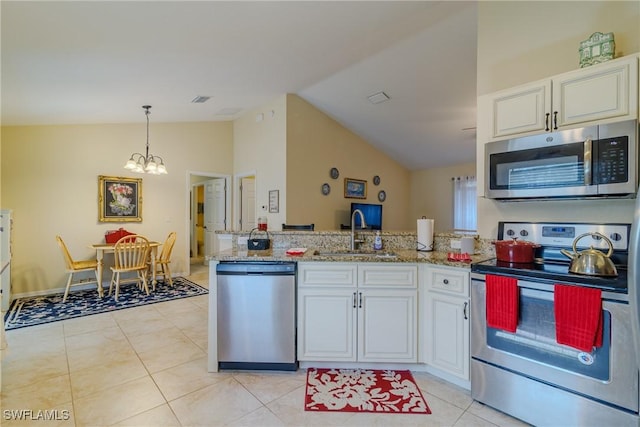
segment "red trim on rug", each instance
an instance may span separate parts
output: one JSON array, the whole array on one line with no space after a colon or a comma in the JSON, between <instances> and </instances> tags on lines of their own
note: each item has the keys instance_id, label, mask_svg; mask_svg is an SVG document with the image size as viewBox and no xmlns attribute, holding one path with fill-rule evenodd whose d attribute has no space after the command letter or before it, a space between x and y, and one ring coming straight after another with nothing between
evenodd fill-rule
<instances>
[{"instance_id":1,"label":"red trim on rug","mask_svg":"<svg viewBox=\"0 0 640 427\"><path fill-rule=\"evenodd\" d=\"M305 411L350 412L419 414L432 414L410 371L406 370L329 369L316 368L308 368L305 399Z\"/></svg>"}]
</instances>

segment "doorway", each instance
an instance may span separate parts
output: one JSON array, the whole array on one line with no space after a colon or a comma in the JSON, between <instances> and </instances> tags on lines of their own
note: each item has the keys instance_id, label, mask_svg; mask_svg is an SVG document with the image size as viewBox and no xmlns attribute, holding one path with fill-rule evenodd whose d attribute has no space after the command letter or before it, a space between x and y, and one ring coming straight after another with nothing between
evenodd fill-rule
<instances>
[{"instance_id":1,"label":"doorway","mask_svg":"<svg viewBox=\"0 0 640 427\"><path fill-rule=\"evenodd\" d=\"M236 193L238 196L236 199L236 219L235 223L238 230L248 231L257 227L256 191L256 176L254 172L243 174L235 175L236 183Z\"/></svg>"},{"instance_id":2,"label":"doorway","mask_svg":"<svg viewBox=\"0 0 640 427\"><path fill-rule=\"evenodd\" d=\"M208 259L213 254L215 246L215 230L227 230L231 213L231 195L229 190L231 179L229 175L209 173L191 172L188 175L189 195L189 213L187 226L190 243L188 247L189 262L189 274L196 269L200 272L203 266L208 270Z\"/></svg>"}]
</instances>

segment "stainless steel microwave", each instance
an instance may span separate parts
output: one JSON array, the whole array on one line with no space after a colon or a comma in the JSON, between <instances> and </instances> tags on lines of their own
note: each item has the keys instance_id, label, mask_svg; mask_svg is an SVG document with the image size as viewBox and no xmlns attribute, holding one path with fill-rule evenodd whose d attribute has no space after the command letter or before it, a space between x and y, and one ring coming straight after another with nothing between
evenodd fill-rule
<instances>
[{"instance_id":1,"label":"stainless steel microwave","mask_svg":"<svg viewBox=\"0 0 640 427\"><path fill-rule=\"evenodd\" d=\"M568 130L487 143L485 147L485 193L488 198L504 200L516 199L579 198L606 197L635 197L638 185L638 120L627 121Z\"/></svg>"}]
</instances>

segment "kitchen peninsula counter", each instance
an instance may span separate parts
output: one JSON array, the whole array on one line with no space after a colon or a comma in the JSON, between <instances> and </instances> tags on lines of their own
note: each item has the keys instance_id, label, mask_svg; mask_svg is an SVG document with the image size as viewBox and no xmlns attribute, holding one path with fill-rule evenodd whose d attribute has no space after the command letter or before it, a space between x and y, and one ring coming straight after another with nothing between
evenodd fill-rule
<instances>
[{"instance_id":1,"label":"kitchen peninsula counter","mask_svg":"<svg viewBox=\"0 0 640 427\"><path fill-rule=\"evenodd\" d=\"M471 256L471 262L449 261L448 256L449 252L438 251L422 252L407 249L383 250L376 252L366 252L365 256L361 251L358 255L352 256L342 254L338 255L323 255L331 249L308 248L304 255L286 255L286 249L272 249L259 251L235 249L224 251L217 256L210 258L214 261L278 261L301 262L375 262L408 263L423 263L463 268L469 268L472 262L477 262L491 258L492 254L477 254Z\"/></svg>"},{"instance_id":2,"label":"kitchen peninsula counter","mask_svg":"<svg viewBox=\"0 0 640 427\"><path fill-rule=\"evenodd\" d=\"M375 231L357 231L358 238L365 240L356 251L349 251L350 231L342 230L339 231L268 231L271 242L271 248L267 250L249 251L246 240L251 233L244 231L216 231L216 235L228 235L232 243L228 249L221 251L215 256L211 257L211 261L282 261L305 262L369 262L400 263L422 263L464 268L469 268L472 263L495 257L495 250L490 240L482 239L475 235L475 254L471 254L471 262L453 261L448 260L448 253L460 253L459 249L451 249L451 242L471 234L445 233L434 233L434 251L424 252L416 250L416 231L382 231L383 249L378 251L372 250ZM306 248L304 255L287 255L286 251L291 248ZM252 238L263 238L267 237L265 232L254 232ZM357 252L357 256L348 256L344 252Z\"/></svg>"}]
</instances>

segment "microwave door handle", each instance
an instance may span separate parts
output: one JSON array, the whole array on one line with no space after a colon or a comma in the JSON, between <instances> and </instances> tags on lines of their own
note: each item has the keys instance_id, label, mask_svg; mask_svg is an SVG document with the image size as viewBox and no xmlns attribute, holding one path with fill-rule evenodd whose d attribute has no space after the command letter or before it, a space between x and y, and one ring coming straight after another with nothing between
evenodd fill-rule
<instances>
[{"instance_id":1,"label":"microwave door handle","mask_svg":"<svg viewBox=\"0 0 640 427\"><path fill-rule=\"evenodd\" d=\"M584 158L583 162L584 166L584 185L587 186L592 185L592 139L588 138L584 143Z\"/></svg>"}]
</instances>

